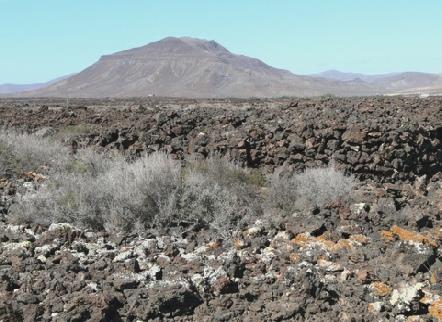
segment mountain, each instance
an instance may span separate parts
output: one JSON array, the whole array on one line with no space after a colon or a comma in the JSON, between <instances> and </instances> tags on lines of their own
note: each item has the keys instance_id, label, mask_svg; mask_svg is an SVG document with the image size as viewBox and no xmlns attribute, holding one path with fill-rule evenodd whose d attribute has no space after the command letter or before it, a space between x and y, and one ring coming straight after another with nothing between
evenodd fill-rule
<instances>
[{"instance_id":1,"label":"mountain","mask_svg":"<svg viewBox=\"0 0 442 322\"><path fill-rule=\"evenodd\" d=\"M29 92L21 92L14 96L79 97L140 97L152 95L174 97L269 97L292 96L317 96L327 94L346 96L367 95L440 93L442 88L442 75L412 72L377 75L367 75L355 73L345 73L335 70L330 70L316 75L295 75L288 71L270 66L258 59L232 53L217 42L187 37L169 37L143 46L102 56L97 62L79 73L58 81L36 88L28 88Z\"/></svg>"},{"instance_id":2,"label":"mountain","mask_svg":"<svg viewBox=\"0 0 442 322\"><path fill-rule=\"evenodd\" d=\"M57 78L53 80L47 82L30 84L0 84L0 94L8 94L19 93L36 90L42 88L44 88L59 81L67 78L73 75L74 74L69 75Z\"/></svg>"},{"instance_id":3,"label":"mountain","mask_svg":"<svg viewBox=\"0 0 442 322\"><path fill-rule=\"evenodd\" d=\"M34 96L91 97L123 97L152 95L178 97L270 97L290 95L295 96L310 96L330 93L340 95L358 95L373 93L373 88L362 83L345 84L339 81L309 76L294 75L288 71L272 67L257 59L232 53L216 42L186 37L179 38L169 37L148 45L103 56L94 64L77 74L47 87L27 94Z\"/></svg>"}]
</instances>

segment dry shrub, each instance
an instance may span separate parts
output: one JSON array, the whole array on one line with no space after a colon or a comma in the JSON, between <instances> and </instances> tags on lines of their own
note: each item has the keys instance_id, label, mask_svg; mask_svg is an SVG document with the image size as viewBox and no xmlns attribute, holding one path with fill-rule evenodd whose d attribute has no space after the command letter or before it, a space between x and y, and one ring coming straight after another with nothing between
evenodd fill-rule
<instances>
[{"instance_id":1,"label":"dry shrub","mask_svg":"<svg viewBox=\"0 0 442 322\"><path fill-rule=\"evenodd\" d=\"M291 214L296 211L314 207L321 207L334 202L340 201L345 203L350 199L355 185L355 179L351 176L347 176L333 167L333 165L325 168L313 168L307 169L302 173L293 175L289 177L281 177L278 173L271 176L270 181L267 202L268 207L280 210L284 213Z\"/></svg>"},{"instance_id":2,"label":"dry shrub","mask_svg":"<svg viewBox=\"0 0 442 322\"><path fill-rule=\"evenodd\" d=\"M92 159L90 153L88 161L79 173L58 173L52 176L49 181L35 193L24 195L11 210L15 221L24 222L38 222L44 224L49 224L53 222L69 222L80 226L113 231L130 231L137 227L148 226L157 223L167 223L175 213L180 183L180 165L164 154L158 153L141 158L130 165L120 158L97 162L96 159L100 160L100 155L96 155ZM96 171L103 164L107 164L107 170Z\"/></svg>"},{"instance_id":3,"label":"dry shrub","mask_svg":"<svg viewBox=\"0 0 442 322\"><path fill-rule=\"evenodd\" d=\"M240 184L243 185L249 185L259 187L266 185L266 179L261 173L261 172L255 169L250 169L242 167L231 161L229 161L216 154L208 158L203 160L190 157L186 165L186 171L191 171L204 174L207 177L212 181L224 186L228 186Z\"/></svg>"},{"instance_id":4,"label":"dry shrub","mask_svg":"<svg viewBox=\"0 0 442 322\"><path fill-rule=\"evenodd\" d=\"M295 202L297 198L297 183L293 177L284 177L277 173L274 173L269 180L269 185L266 198L266 204L267 208L276 209L281 211L284 213L290 214L296 211L296 207Z\"/></svg>"},{"instance_id":5,"label":"dry shrub","mask_svg":"<svg viewBox=\"0 0 442 322\"><path fill-rule=\"evenodd\" d=\"M0 175L10 172L11 175L15 175L30 171L37 171L45 167L53 169L61 169L68 160L69 150L60 143L55 141L51 141L31 134L14 132L2 129L0 132Z\"/></svg>"},{"instance_id":6,"label":"dry shrub","mask_svg":"<svg viewBox=\"0 0 442 322\"><path fill-rule=\"evenodd\" d=\"M107 201L106 205L109 211L105 227L109 230L117 229L132 230L136 227L150 227L158 225L162 226L167 225L177 216L177 205L179 196L181 181L181 168L179 163L163 153L155 153L144 157L129 165L122 163L117 164L101 178L100 183L102 187L107 187L106 192Z\"/></svg>"},{"instance_id":7,"label":"dry shrub","mask_svg":"<svg viewBox=\"0 0 442 322\"><path fill-rule=\"evenodd\" d=\"M187 169L183 171L180 163L164 153L156 153L144 156L130 164L122 158L105 155L86 149L71 157L64 164L64 168L58 167L60 171L52 172L45 183L37 191L18 196L17 201L11 209L10 220L17 223L34 222L46 225L55 222L69 222L79 226L106 230L112 232L133 231L138 232L143 229L157 227L166 227L176 222L199 223L212 227L222 234L232 230L249 217L258 215L259 209L255 190L247 181L247 171L227 161L213 158L203 161L190 160Z\"/></svg>"},{"instance_id":8,"label":"dry shrub","mask_svg":"<svg viewBox=\"0 0 442 322\"><path fill-rule=\"evenodd\" d=\"M184 168L167 154L159 153L144 156L133 162L128 162L120 156L101 154L89 149L82 149L75 155L70 155L67 148L46 138L2 131L0 135L0 170L9 168L13 163L20 172L38 169L43 166L47 169L47 178L36 191L17 196L15 204L10 209L9 220L18 223L35 222L47 225L56 222L67 222L84 227L106 230L112 232L130 231L137 232L147 228L168 227L184 223L201 224L211 227L226 238L233 232L262 215L264 205L285 214L312 207L321 207L334 201L345 201L350 197L354 184L354 178L345 176L332 167L309 169L303 173L286 178L276 175L271 176L264 201L260 192L266 183L259 172L243 168L216 156L203 160L189 159Z\"/></svg>"},{"instance_id":9,"label":"dry shrub","mask_svg":"<svg viewBox=\"0 0 442 322\"><path fill-rule=\"evenodd\" d=\"M182 192L180 203L180 213L182 218L191 222L200 222L214 229L225 238L227 238L244 224L255 218L261 214L259 199L257 192L257 186L251 183L256 174L251 172L232 163L218 157L212 157L203 161L199 161L193 160L189 162L187 170L184 176Z\"/></svg>"},{"instance_id":10,"label":"dry shrub","mask_svg":"<svg viewBox=\"0 0 442 322\"><path fill-rule=\"evenodd\" d=\"M337 170L332 166L324 168L314 168L308 169L303 173L299 174L295 177L298 187L297 191L298 195L298 199L297 202L302 209L310 206L317 207L322 207L328 204L339 201L346 203L350 198L355 185L355 179L351 176L347 176Z\"/></svg>"}]
</instances>

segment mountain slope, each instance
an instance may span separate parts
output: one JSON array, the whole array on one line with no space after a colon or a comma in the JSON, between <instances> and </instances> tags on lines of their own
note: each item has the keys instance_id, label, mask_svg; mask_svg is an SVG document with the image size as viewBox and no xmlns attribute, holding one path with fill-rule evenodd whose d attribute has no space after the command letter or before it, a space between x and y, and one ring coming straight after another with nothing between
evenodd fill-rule
<instances>
[{"instance_id":1,"label":"mountain slope","mask_svg":"<svg viewBox=\"0 0 442 322\"><path fill-rule=\"evenodd\" d=\"M257 59L234 54L216 42L185 37L181 38L169 37L141 47L102 56L99 61L81 72L57 83L29 94L35 96L110 97L155 95L160 96L193 97L269 97L289 95L308 96L331 93L339 95L355 95L373 93L373 89L364 83L344 84L338 81L308 76L294 75L288 71L272 67Z\"/></svg>"}]
</instances>

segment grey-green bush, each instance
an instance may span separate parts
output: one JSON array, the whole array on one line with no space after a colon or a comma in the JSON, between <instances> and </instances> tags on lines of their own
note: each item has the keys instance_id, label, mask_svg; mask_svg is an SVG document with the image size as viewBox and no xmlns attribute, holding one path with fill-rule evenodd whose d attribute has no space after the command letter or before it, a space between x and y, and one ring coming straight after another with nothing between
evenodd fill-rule
<instances>
[{"instance_id":1,"label":"grey-green bush","mask_svg":"<svg viewBox=\"0 0 442 322\"><path fill-rule=\"evenodd\" d=\"M63 173L53 175L36 193L23 196L11 210L15 221L24 222L38 222L44 224L49 224L53 222L68 222L83 226L112 231L128 231L138 227L170 221L175 212L180 184L180 164L164 154L158 153L143 157L133 163L129 164L123 159L119 158L105 162L108 166L107 171L96 171L95 167L89 166L88 170L75 173ZM102 163L94 161L94 165Z\"/></svg>"},{"instance_id":2,"label":"grey-green bush","mask_svg":"<svg viewBox=\"0 0 442 322\"><path fill-rule=\"evenodd\" d=\"M18 175L28 171L36 171L44 166L52 169L58 169L63 167L67 161L69 154L69 150L60 143L39 137L35 135L10 131L2 129L0 132L0 176L4 175L8 172L12 172L12 174Z\"/></svg>"},{"instance_id":3,"label":"grey-green bush","mask_svg":"<svg viewBox=\"0 0 442 322\"><path fill-rule=\"evenodd\" d=\"M266 207L279 210L286 214L290 214L296 211L297 190L298 186L296 180L292 177L282 177L279 173L275 173L269 177L269 186L267 191L266 202Z\"/></svg>"},{"instance_id":4,"label":"grey-green bush","mask_svg":"<svg viewBox=\"0 0 442 322\"><path fill-rule=\"evenodd\" d=\"M293 212L313 207L321 207L334 202L347 202L351 197L356 181L352 176L347 176L333 167L333 166L322 168L314 168L306 169L305 172L287 177L282 177L277 174L271 175L270 180L269 189L267 198L267 206L271 208L279 210L287 214L292 214Z\"/></svg>"},{"instance_id":5,"label":"grey-green bush","mask_svg":"<svg viewBox=\"0 0 442 322\"><path fill-rule=\"evenodd\" d=\"M35 222L47 225L56 222L68 222L79 226L116 232L128 231L139 232L147 228L167 227L179 223L199 223L210 227L226 238L244 225L260 217L265 207L287 214L310 207L320 207L332 202L349 199L355 181L332 168L307 169L304 173L285 178L275 175L271 177L264 196L260 193L266 184L261 174L253 170L242 168L217 156L204 160L188 159L183 169L181 162L173 160L168 154L158 153L143 156L133 162L127 162L123 157L98 153L91 149L80 149L76 155L70 155L63 145L38 136L2 131L0 135L0 169L8 169L14 163L19 171L39 170L45 165L47 179L36 190L17 196L8 216L9 220L18 223Z\"/></svg>"},{"instance_id":6,"label":"grey-green bush","mask_svg":"<svg viewBox=\"0 0 442 322\"><path fill-rule=\"evenodd\" d=\"M182 218L195 222L201 222L213 228L225 237L229 236L244 223L260 215L261 211L256 186L247 183L248 171L222 159L216 158L211 158L203 162L203 168L199 162L196 167L191 164L184 177L180 205L180 213Z\"/></svg>"},{"instance_id":7,"label":"grey-green bush","mask_svg":"<svg viewBox=\"0 0 442 322\"><path fill-rule=\"evenodd\" d=\"M310 206L319 207L335 202L346 202L350 199L355 186L355 179L351 176L347 176L337 170L332 166L322 168L311 168L302 173L295 176L295 180L297 184L297 203L302 209Z\"/></svg>"}]
</instances>

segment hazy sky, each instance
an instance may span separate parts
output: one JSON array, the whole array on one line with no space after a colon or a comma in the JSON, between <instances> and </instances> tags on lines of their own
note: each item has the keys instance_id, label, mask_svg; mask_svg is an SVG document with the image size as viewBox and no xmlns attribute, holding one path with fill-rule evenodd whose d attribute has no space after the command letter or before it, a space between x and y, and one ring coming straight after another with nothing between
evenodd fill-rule
<instances>
[{"instance_id":1,"label":"hazy sky","mask_svg":"<svg viewBox=\"0 0 442 322\"><path fill-rule=\"evenodd\" d=\"M442 73L442 0L284 0L178 0L174 1L124 0L0 0L0 83L8 82L21 83L44 81L81 70L98 60L101 55L142 45L169 36L190 36L217 41L233 52L259 58L268 64L300 74L313 73L329 69L368 73L380 73L411 70Z\"/></svg>"}]
</instances>

